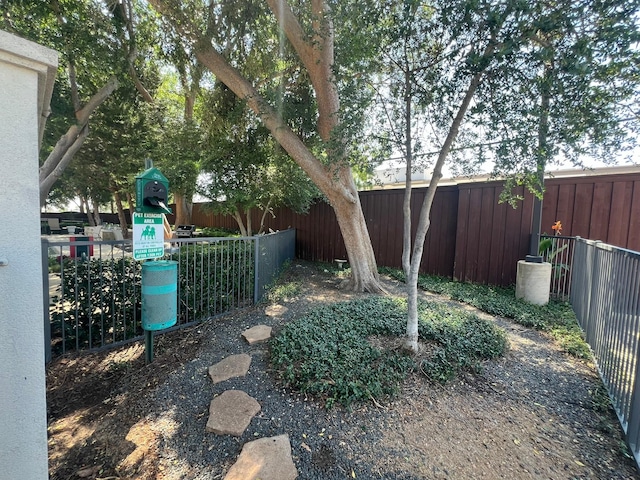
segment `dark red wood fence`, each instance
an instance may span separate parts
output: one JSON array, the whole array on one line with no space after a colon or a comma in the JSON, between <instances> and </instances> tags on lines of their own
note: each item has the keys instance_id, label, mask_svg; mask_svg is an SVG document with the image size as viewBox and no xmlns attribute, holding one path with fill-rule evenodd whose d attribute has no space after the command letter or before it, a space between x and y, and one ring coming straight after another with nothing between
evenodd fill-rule
<instances>
[{"instance_id":1,"label":"dark red wood fence","mask_svg":"<svg viewBox=\"0 0 640 480\"><path fill-rule=\"evenodd\" d=\"M527 192L515 208L497 202L503 186L501 182L478 182L439 187L432 208L430 229L426 239L421 271L484 284L509 285L515 282L517 262L527 254L532 216L533 196ZM633 250L640 250L640 174L621 174L547 179L542 218L542 231L552 234L551 225L559 219L563 226L562 234L599 240ZM287 209L276 209L274 218L268 216L266 226L275 230L293 227L297 228L296 255L300 259L328 261L347 258L336 218L330 206L321 202L312 206L307 215L297 214ZM402 212L403 190L376 190L359 193L378 265L400 267L402 248ZM232 217L207 213L203 204L195 204L192 222L199 226L212 226L236 229L237 225ZM418 188L413 191L412 208L414 233L419 211L426 189ZM259 214L255 212L252 222L258 226Z\"/></svg>"}]
</instances>

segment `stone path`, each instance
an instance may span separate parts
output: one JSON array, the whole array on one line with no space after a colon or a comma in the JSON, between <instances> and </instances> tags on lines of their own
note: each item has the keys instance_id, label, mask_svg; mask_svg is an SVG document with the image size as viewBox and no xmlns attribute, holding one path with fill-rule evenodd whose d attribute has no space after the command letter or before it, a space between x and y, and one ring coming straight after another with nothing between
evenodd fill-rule
<instances>
[{"instance_id":1,"label":"stone path","mask_svg":"<svg viewBox=\"0 0 640 480\"><path fill-rule=\"evenodd\" d=\"M238 459L225 476L225 480L294 480L298 475L291 453L291 447L288 435L283 435L258 439L245 444ZM227 390L213 399L210 404L209 417L205 429L209 432L219 435L241 436L247 428L254 416L260 412L261 406L256 400L241 390ZM209 367L208 373L215 385L231 378L246 376L251 363L251 356L246 354L230 356ZM259 325L243 331L242 335L250 345L266 342L271 338L271 326ZM271 309L267 314L272 317L282 314L286 307Z\"/></svg>"}]
</instances>

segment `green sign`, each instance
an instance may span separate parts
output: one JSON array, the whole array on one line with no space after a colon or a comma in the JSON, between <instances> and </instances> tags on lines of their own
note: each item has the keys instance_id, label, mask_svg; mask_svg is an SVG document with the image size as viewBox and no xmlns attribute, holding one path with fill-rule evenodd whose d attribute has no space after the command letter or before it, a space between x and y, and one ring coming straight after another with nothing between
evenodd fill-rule
<instances>
[{"instance_id":1,"label":"green sign","mask_svg":"<svg viewBox=\"0 0 640 480\"><path fill-rule=\"evenodd\" d=\"M164 254L164 238L163 215L156 213L136 213L133 214L133 258L136 260L142 260L162 257Z\"/></svg>"}]
</instances>

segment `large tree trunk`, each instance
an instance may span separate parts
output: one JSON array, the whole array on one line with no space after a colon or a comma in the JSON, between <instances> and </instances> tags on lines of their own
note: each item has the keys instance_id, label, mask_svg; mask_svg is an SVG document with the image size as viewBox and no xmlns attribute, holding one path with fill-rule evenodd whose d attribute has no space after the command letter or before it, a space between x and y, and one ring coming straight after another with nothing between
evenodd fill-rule
<instances>
[{"instance_id":1,"label":"large tree trunk","mask_svg":"<svg viewBox=\"0 0 640 480\"><path fill-rule=\"evenodd\" d=\"M92 215L91 211L91 207L89 199L89 197L82 196L81 199L81 213L85 213L87 217L88 224L92 227L96 226L95 221Z\"/></svg>"},{"instance_id":2,"label":"large tree trunk","mask_svg":"<svg viewBox=\"0 0 640 480\"><path fill-rule=\"evenodd\" d=\"M360 292L366 291L374 293L383 293L384 291L380 284L375 257L361 205L358 196L355 202L340 196L331 201L343 238L352 275L346 285L349 289Z\"/></svg>"},{"instance_id":3,"label":"large tree trunk","mask_svg":"<svg viewBox=\"0 0 640 480\"><path fill-rule=\"evenodd\" d=\"M92 213L95 225L96 226L102 225L102 223L99 211L99 204L94 197L93 199L92 197L91 202L93 206L93 209Z\"/></svg>"},{"instance_id":4,"label":"large tree trunk","mask_svg":"<svg viewBox=\"0 0 640 480\"><path fill-rule=\"evenodd\" d=\"M245 225L244 222L242 215L237 206L234 209L233 216L237 223L241 233L241 236L245 237L249 236Z\"/></svg>"},{"instance_id":5,"label":"large tree trunk","mask_svg":"<svg viewBox=\"0 0 640 480\"><path fill-rule=\"evenodd\" d=\"M175 225L192 225L192 203L187 199L185 194L179 193L174 193L175 205Z\"/></svg>"},{"instance_id":6,"label":"large tree trunk","mask_svg":"<svg viewBox=\"0 0 640 480\"><path fill-rule=\"evenodd\" d=\"M133 223L133 221L135 210L136 204L135 206L135 201L131 192L127 192L126 195L128 206L128 208L130 215L131 222Z\"/></svg>"},{"instance_id":7,"label":"large tree trunk","mask_svg":"<svg viewBox=\"0 0 640 480\"><path fill-rule=\"evenodd\" d=\"M115 201L117 209L118 217L122 232L123 238L127 239L129 236L128 228L128 224L126 220L125 210L123 206L122 201L119 190L114 189L113 194Z\"/></svg>"}]
</instances>

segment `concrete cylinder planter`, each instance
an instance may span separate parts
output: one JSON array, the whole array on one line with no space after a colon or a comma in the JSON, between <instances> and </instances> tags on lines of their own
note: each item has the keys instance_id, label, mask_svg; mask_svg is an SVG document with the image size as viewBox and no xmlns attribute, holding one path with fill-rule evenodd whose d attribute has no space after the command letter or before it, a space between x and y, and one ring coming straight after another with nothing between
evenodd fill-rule
<instances>
[{"instance_id":1,"label":"concrete cylinder planter","mask_svg":"<svg viewBox=\"0 0 640 480\"><path fill-rule=\"evenodd\" d=\"M517 266L516 291L516 298L521 298L533 304L540 305L544 305L549 302L552 267L550 263L534 263L521 260Z\"/></svg>"}]
</instances>

